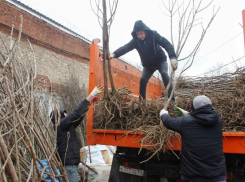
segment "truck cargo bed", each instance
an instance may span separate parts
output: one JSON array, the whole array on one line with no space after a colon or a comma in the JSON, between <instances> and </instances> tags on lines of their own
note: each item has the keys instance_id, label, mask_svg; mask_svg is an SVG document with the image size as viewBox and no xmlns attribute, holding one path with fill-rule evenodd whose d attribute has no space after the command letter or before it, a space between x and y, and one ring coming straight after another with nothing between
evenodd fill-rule
<instances>
[{"instance_id":1,"label":"truck cargo bed","mask_svg":"<svg viewBox=\"0 0 245 182\"><path fill-rule=\"evenodd\" d=\"M110 130L97 129L93 129L93 109L89 109L88 113L87 128L87 145L93 145L97 144L110 145L124 147L140 148L141 146L139 142L138 142L143 136L141 132L134 133L130 133L130 131ZM133 91L133 95L137 96L139 85L139 81L141 74L139 70L128 64L116 59L113 59L111 65L112 63L112 69L114 81L117 87L127 86ZM90 93L95 86L99 84L104 84L103 75L102 62L99 61L99 46L96 44L92 44L90 51L89 92ZM225 131L223 134L223 144L224 152L226 153L245 154L245 132L234 132L230 133ZM148 83L147 98L158 97L162 96L162 89L158 79L152 77ZM172 139L173 146L172 150L181 150L181 143L180 139Z\"/></svg>"}]
</instances>

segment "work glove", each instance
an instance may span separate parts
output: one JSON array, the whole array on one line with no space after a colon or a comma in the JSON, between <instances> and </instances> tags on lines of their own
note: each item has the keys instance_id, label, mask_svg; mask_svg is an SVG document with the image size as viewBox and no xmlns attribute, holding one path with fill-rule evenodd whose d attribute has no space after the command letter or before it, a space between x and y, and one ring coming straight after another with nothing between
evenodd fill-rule
<instances>
[{"instance_id":1,"label":"work glove","mask_svg":"<svg viewBox=\"0 0 245 182\"><path fill-rule=\"evenodd\" d=\"M93 103L98 101L99 99L99 97L98 96L94 96L91 100L90 102Z\"/></svg>"},{"instance_id":2,"label":"work glove","mask_svg":"<svg viewBox=\"0 0 245 182\"><path fill-rule=\"evenodd\" d=\"M109 54L108 58L111 59L112 59L116 56L113 54Z\"/></svg>"},{"instance_id":3,"label":"work glove","mask_svg":"<svg viewBox=\"0 0 245 182\"><path fill-rule=\"evenodd\" d=\"M171 65L173 69L173 70L177 70L178 66L178 61L175 59L171 59L171 61L170 59Z\"/></svg>"},{"instance_id":4,"label":"work glove","mask_svg":"<svg viewBox=\"0 0 245 182\"><path fill-rule=\"evenodd\" d=\"M178 107L175 107L174 110L175 115L180 117L181 116L190 114L189 113L189 112Z\"/></svg>"},{"instance_id":5,"label":"work glove","mask_svg":"<svg viewBox=\"0 0 245 182\"><path fill-rule=\"evenodd\" d=\"M90 94L92 96L96 96L98 94L103 92L104 90L104 86L100 85L99 85L95 87Z\"/></svg>"},{"instance_id":6,"label":"work glove","mask_svg":"<svg viewBox=\"0 0 245 182\"><path fill-rule=\"evenodd\" d=\"M102 52L100 50L99 53L99 59L102 63L103 62L104 56Z\"/></svg>"},{"instance_id":7,"label":"work glove","mask_svg":"<svg viewBox=\"0 0 245 182\"><path fill-rule=\"evenodd\" d=\"M169 114L167 113L169 112L164 109L163 108L160 112L160 116L162 116L164 114Z\"/></svg>"}]
</instances>

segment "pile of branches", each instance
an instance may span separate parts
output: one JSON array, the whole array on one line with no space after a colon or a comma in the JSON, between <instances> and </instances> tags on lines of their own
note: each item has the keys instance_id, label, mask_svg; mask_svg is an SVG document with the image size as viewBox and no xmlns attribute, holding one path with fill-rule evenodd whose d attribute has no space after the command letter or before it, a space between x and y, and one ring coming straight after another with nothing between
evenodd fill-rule
<instances>
[{"instance_id":1,"label":"pile of branches","mask_svg":"<svg viewBox=\"0 0 245 182\"><path fill-rule=\"evenodd\" d=\"M170 142L170 138L180 137L179 135L168 129L161 124L162 122L159 114L161 110L165 106L163 100L156 99L150 100L145 100L136 98L131 95L132 93L128 88L123 87L116 90L116 92L109 92L107 99L103 99L96 105L94 109L95 117L94 124L94 128L100 129L115 130L123 130L130 131L121 137L125 137L129 134L134 134L138 132L138 134L143 136L143 138L135 142L141 143L141 148L151 148L149 153L153 154L146 160L148 160L160 151L166 151L167 147L171 149L173 147ZM174 105L172 102L169 106L169 114L173 117L173 109ZM102 94L100 98L105 98Z\"/></svg>"},{"instance_id":2,"label":"pile of branches","mask_svg":"<svg viewBox=\"0 0 245 182\"><path fill-rule=\"evenodd\" d=\"M102 99L95 107L95 117L94 128L104 129L119 130L132 130L137 129L142 126L154 126L159 125L161 121L159 115L160 111L164 106L164 102L158 99L148 100L139 99L132 96L132 92L127 87L123 87L116 90L116 92L109 92L109 96L108 99ZM169 106L169 110L173 110L173 104ZM174 114L170 112L170 116ZM100 96L103 98L103 95Z\"/></svg>"},{"instance_id":3,"label":"pile of branches","mask_svg":"<svg viewBox=\"0 0 245 182\"><path fill-rule=\"evenodd\" d=\"M204 95L208 96L211 100L214 108L219 114L223 121L223 131L232 132L245 132L245 71L245 67L241 67L232 73L226 73L222 75L218 76L208 77L190 77L180 78L176 87L177 105L182 108L186 110L190 110L190 104L194 97L198 95Z\"/></svg>"},{"instance_id":4,"label":"pile of branches","mask_svg":"<svg viewBox=\"0 0 245 182\"><path fill-rule=\"evenodd\" d=\"M116 90L116 92L110 92L108 97L105 99L102 94L101 98L104 98L95 107L95 115L94 128L113 130L124 130L129 131L126 135L138 132L140 131L144 137L137 142L141 143L141 148L151 147L152 157L160 151L165 152L167 148L171 149L172 146L169 139L179 137L179 135L167 129L162 125L159 115L160 110L164 107L164 101L160 99L147 100L137 99L130 95L133 93L127 88L123 87ZM176 97L176 105L186 110L191 111L191 101L198 95L206 95L211 99L213 106L223 120L223 130L236 132L239 131L245 131L245 105L245 68L239 68L233 73L227 73L223 75L214 77L194 77L180 78L176 87L175 93ZM170 103L168 110L171 117L176 117L173 112L174 104Z\"/></svg>"},{"instance_id":5,"label":"pile of branches","mask_svg":"<svg viewBox=\"0 0 245 182\"><path fill-rule=\"evenodd\" d=\"M34 80L36 76L36 66L34 54L30 43L30 52L23 53L20 44L22 26L21 22L17 40L15 41L13 28L10 37L10 42L6 42L1 35L0 56L0 146L0 178L4 181L10 181L14 182L21 181L48 181L44 178L48 177L53 181L68 181L65 170L62 164L56 149L56 135L53 127L50 126L50 119L44 117L43 113L39 109L40 105L34 96ZM46 162L44 164L44 158Z\"/></svg>"},{"instance_id":6,"label":"pile of branches","mask_svg":"<svg viewBox=\"0 0 245 182\"><path fill-rule=\"evenodd\" d=\"M220 76L210 77L190 77L180 78L176 87L175 93L176 97L176 105L188 111L191 111L191 102L195 96L202 95L208 96L211 100L214 108L223 120L223 127L225 131L239 131L245 127L245 104L245 66L232 73L226 73ZM135 130L143 126L155 126L160 124L159 112L164 106L164 102L160 99L147 100L137 99L130 95L132 92L127 88L123 87L118 89L114 94L110 91L109 99L105 99L96 105L95 112L95 118L94 127L101 129L124 130ZM174 117L173 110L174 105L170 104L168 108L169 114L170 116Z\"/></svg>"}]
</instances>

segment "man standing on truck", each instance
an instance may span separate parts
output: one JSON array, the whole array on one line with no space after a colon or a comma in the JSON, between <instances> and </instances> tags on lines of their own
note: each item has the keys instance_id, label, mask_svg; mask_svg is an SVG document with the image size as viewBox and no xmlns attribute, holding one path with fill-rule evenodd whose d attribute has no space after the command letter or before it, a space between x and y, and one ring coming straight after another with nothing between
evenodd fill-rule
<instances>
[{"instance_id":1,"label":"man standing on truck","mask_svg":"<svg viewBox=\"0 0 245 182\"><path fill-rule=\"evenodd\" d=\"M176 55L173 47L170 42L155 31L151 29L147 26L140 20L135 22L133 30L131 34L133 38L130 42L123 46L117 49L113 54L109 56L110 59L119 57L135 49L137 50L140 56L141 61L143 68L142 77L141 75L139 93L145 100L146 96L146 90L147 84L150 78L157 69L160 73L165 87L166 88L169 82L168 67L167 59L165 54L162 48L164 48L168 54L172 68L176 70L178 66L178 62L176 59ZM172 89L172 83L169 89L168 94L170 96ZM173 98L174 101L174 95Z\"/></svg>"},{"instance_id":2,"label":"man standing on truck","mask_svg":"<svg viewBox=\"0 0 245 182\"><path fill-rule=\"evenodd\" d=\"M79 180L77 171L78 165L80 162L80 150L82 146L81 143L80 139L76 133L75 129L81 123L84 118L90 104L98 100L97 94L101 93L104 89L104 87L100 85L97 85L93 90L72 112L68 114L64 109L60 109L59 113L57 110L52 111L50 115L52 123L54 124L54 130L57 126L57 148L59 155L66 170L67 176L70 182L78 182ZM58 117L60 113L60 124L59 122L58 124Z\"/></svg>"},{"instance_id":3,"label":"man standing on truck","mask_svg":"<svg viewBox=\"0 0 245 182\"><path fill-rule=\"evenodd\" d=\"M181 179L186 181L197 182L226 182L226 165L225 158L223 152L222 127L222 121L217 112L213 109L211 101L207 96L201 95L194 98L191 105L191 111L190 113L180 108L175 108L175 114L179 115L183 115L183 117L177 118L173 118L168 115L168 111L162 109L160 112L161 119L165 127L169 129L180 133L182 142L181 157Z\"/></svg>"}]
</instances>

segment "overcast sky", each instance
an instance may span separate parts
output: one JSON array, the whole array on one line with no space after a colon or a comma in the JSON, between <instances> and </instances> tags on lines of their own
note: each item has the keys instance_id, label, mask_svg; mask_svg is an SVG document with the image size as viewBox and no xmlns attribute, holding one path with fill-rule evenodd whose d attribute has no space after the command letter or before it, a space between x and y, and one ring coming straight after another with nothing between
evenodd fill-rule
<instances>
[{"instance_id":1,"label":"overcast sky","mask_svg":"<svg viewBox=\"0 0 245 182\"><path fill-rule=\"evenodd\" d=\"M244 49L244 42L242 24L242 12L245 8L245 0L215 0L209 9L199 16L200 17L205 27L212 14L213 6L216 8L221 7L216 17L207 32L203 42L192 66L184 75L192 76L201 75L220 65L225 65L239 58L243 57L241 60L236 62L238 66L245 66ZM111 28L110 39L110 51L112 52L119 47L129 42L132 38L131 34L135 21L141 20L152 29L155 30L170 41L170 19L163 13L164 9L162 0L119 0L118 9L117 7L116 15ZM19 0L25 4L68 27L76 30L89 39L98 38L102 39L102 32L96 16L93 12L89 0ZM125 59L133 65L137 67L140 65L140 60L137 51L134 50L124 56ZM189 41L180 58L192 50L192 46L195 45L199 35L200 29L196 28L193 32L193 39ZM235 70L235 64L229 64L229 66L225 66L224 69ZM203 0L204 5L211 1ZM177 29L176 27L174 34L175 36L177 33ZM183 66L181 62L179 68ZM164 0L165 3L169 1ZM92 3L95 9L94 3ZM187 0L183 2L188 2Z\"/></svg>"}]
</instances>

